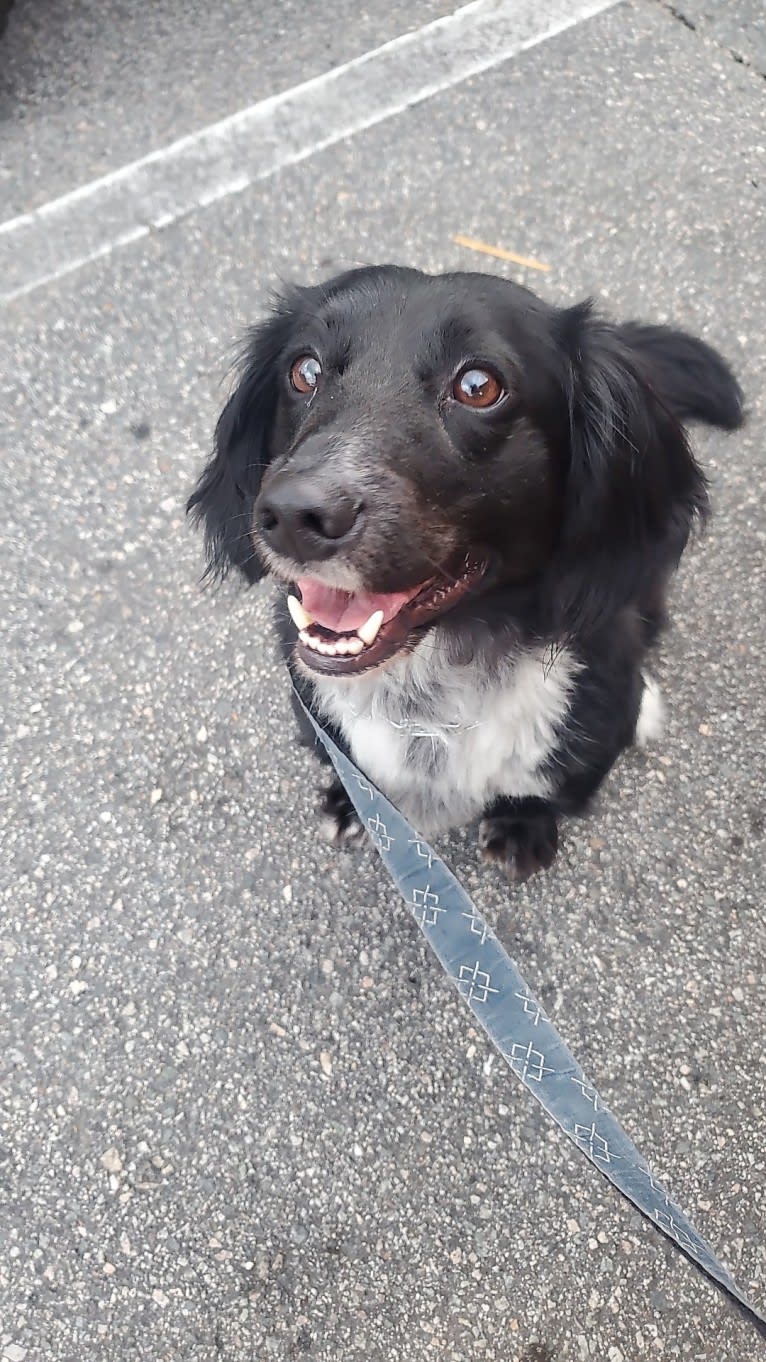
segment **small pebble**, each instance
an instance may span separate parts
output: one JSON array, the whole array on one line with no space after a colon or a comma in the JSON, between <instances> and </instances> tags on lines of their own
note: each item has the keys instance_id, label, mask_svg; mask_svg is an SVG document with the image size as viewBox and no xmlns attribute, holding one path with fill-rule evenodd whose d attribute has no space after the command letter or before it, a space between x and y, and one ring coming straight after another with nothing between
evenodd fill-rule
<instances>
[{"instance_id":1,"label":"small pebble","mask_svg":"<svg viewBox=\"0 0 766 1362\"><path fill-rule=\"evenodd\" d=\"M121 1158L117 1149L113 1147L109 1147L101 1156L100 1162L108 1173L115 1174L121 1171L123 1166Z\"/></svg>"}]
</instances>

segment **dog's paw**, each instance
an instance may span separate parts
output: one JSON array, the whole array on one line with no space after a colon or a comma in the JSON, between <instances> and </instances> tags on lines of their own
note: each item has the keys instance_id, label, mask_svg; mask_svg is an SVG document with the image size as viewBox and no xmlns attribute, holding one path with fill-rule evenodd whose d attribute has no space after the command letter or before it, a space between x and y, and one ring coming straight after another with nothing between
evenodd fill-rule
<instances>
[{"instance_id":1,"label":"dog's paw","mask_svg":"<svg viewBox=\"0 0 766 1362\"><path fill-rule=\"evenodd\" d=\"M491 813L481 821L479 829L479 845L484 859L497 864L512 882L521 883L537 872L550 867L555 858L558 845L558 831L555 817L552 811L543 807L539 811L525 812L511 808Z\"/></svg>"},{"instance_id":2,"label":"dog's paw","mask_svg":"<svg viewBox=\"0 0 766 1362\"><path fill-rule=\"evenodd\" d=\"M360 845L365 835L364 829L343 786L337 780L321 793L318 808L320 816L320 831L323 838L336 847L350 847Z\"/></svg>"}]
</instances>

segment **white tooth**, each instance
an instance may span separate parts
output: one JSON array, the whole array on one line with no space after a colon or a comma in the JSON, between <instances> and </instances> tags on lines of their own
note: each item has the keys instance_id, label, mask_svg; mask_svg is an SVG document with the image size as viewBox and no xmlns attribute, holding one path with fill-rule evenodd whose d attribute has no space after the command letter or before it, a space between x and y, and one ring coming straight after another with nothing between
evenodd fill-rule
<instances>
[{"instance_id":1,"label":"white tooth","mask_svg":"<svg viewBox=\"0 0 766 1362\"><path fill-rule=\"evenodd\" d=\"M384 613L381 609L373 613L365 623L361 627L357 629L356 634L363 644L370 646L375 640L383 623Z\"/></svg>"},{"instance_id":2,"label":"white tooth","mask_svg":"<svg viewBox=\"0 0 766 1362\"><path fill-rule=\"evenodd\" d=\"M299 640L304 644L311 645L311 637L307 630L301 630L299 633Z\"/></svg>"},{"instance_id":3,"label":"white tooth","mask_svg":"<svg viewBox=\"0 0 766 1362\"><path fill-rule=\"evenodd\" d=\"M363 649L364 645L361 639L357 637L353 637L347 640L346 651L352 655L358 655Z\"/></svg>"},{"instance_id":4,"label":"white tooth","mask_svg":"<svg viewBox=\"0 0 766 1362\"><path fill-rule=\"evenodd\" d=\"M300 630L307 630L313 622L312 617L307 613L302 604L294 595L288 593L287 600L287 606L292 619L296 626Z\"/></svg>"}]
</instances>

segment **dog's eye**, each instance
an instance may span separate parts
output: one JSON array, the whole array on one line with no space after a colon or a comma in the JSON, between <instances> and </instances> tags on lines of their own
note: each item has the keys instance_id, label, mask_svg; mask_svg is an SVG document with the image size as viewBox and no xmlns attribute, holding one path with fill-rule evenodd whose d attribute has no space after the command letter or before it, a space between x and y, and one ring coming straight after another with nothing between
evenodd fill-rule
<instances>
[{"instance_id":1,"label":"dog's eye","mask_svg":"<svg viewBox=\"0 0 766 1362\"><path fill-rule=\"evenodd\" d=\"M319 377L322 371L320 362L313 355L303 355L294 361L290 370L290 381L293 388L301 394L307 394L312 392L316 389Z\"/></svg>"},{"instance_id":2,"label":"dog's eye","mask_svg":"<svg viewBox=\"0 0 766 1362\"><path fill-rule=\"evenodd\" d=\"M452 391L454 398L464 405L474 408L487 408L496 404L504 395L503 387L496 376L481 368L470 366L461 371L454 380Z\"/></svg>"}]
</instances>

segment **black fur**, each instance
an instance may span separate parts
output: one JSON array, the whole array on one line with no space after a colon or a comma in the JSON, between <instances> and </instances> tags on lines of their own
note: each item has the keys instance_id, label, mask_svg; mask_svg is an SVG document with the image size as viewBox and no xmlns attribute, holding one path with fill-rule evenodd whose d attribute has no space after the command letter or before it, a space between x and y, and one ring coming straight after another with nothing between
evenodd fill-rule
<instances>
[{"instance_id":1,"label":"black fur","mask_svg":"<svg viewBox=\"0 0 766 1362\"><path fill-rule=\"evenodd\" d=\"M558 310L517 285L485 275L429 276L388 265L349 272L317 288L290 290L248 338L239 382L217 423L215 452L188 505L204 526L211 574L222 575L233 565L253 582L271 565L283 577L295 579L303 564L271 555L256 522L269 487L308 476L334 496L353 496L365 510L360 532L337 559L375 592L402 591L427 578L456 551L473 550L490 565L480 585L438 623L454 666L480 656L489 671L517 648L536 642L569 646L582 664L565 736L549 760L556 791L544 809L487 809L486 853L514 867L517 878L553 858L556 813L581 809L624 747L632 741L642 693L641 662L664 619L665 588L695 525L708 514L707 483L689 448L683 422L701 420L731 431L743 422L742 392L724 360L710 347L683 332L634 322L612 326L589 303ZM469 360L491 368L509 394L496 410L473 412L450 400L451 378ZM306 351L322 356L322 384L310 401L297 399L286 378L292 361ZM279 629L290 661L295 632L283 609ZM302 692L311 703L311 682L296 670ZM497 845L502 827L507 829L506 848Z\"/></svg>"},{"instance_id":2,"label":"black fur","mask_svg":"<svg viewBox=\"0 0 766 1362\"><path fill-rule=\"evenodd\" d=\"M479 827L479 845L485 859L496 863L514 882L523 882L538 870L549 868L555 857L558 845L558 831L555 812L548 802L535 798L513 799L508 798L495 801L486 812Z\"/></svg>"}]
</instances>

